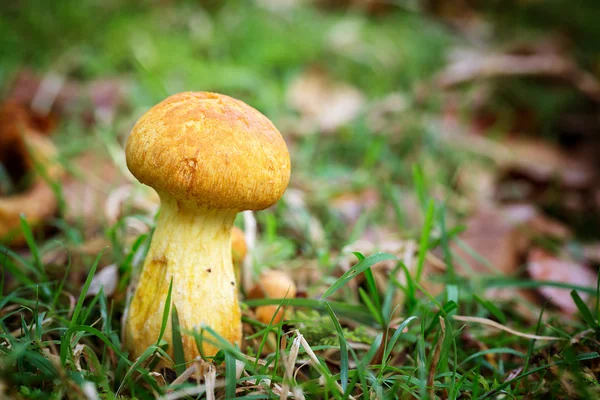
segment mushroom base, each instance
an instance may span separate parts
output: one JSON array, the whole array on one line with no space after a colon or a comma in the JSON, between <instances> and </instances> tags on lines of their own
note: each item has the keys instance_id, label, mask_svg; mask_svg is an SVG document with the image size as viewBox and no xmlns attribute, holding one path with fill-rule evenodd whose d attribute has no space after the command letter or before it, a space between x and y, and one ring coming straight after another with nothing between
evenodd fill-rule
<instances>
[{"instance_id":1,"label":"mushroom base","mask_svg":"<svg viewBox=\"0 0 600 400\"><path fill-rule=\"evenodd\" d=\"M182 335L183 348L186 362L200 355L194 336L184 332L198 330L203 326L208 326L229 342L242 344L241 313L238 301L238 291L231 256L231 231L237 211L229 210L210 210L192 203L185 203L166 195L161 195L161 209L149 251L146 258L136 291L129 308L126 325L126 344L132 358L137 358L150 346L156 344L161 328L164 309L170 283L172 281L171 303L177 308ZM207 341L215 341L206 331L203 336L202 353L208 356L215 355L219 349ZM170 343L168 353L172 356L172 341L171 320L170 315L163 338Z\"/></svg>"}]
</instances>

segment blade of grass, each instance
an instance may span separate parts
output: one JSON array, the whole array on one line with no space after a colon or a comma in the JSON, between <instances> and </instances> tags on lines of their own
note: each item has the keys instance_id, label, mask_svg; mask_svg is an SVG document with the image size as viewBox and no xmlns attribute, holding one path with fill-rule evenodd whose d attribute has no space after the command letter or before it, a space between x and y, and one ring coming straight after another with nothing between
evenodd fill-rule
<instances>
[{"instance_id":1,"label":"blade of grass","mask_svg":"<svg viewBox=\"0 0 600 400\"><path fill-rule=\"evenodd\" d=\"M130 367L116 392L117 398L123 388L127 384L130 379L132 374L137 371L139 367L157 352L161 354L165 359L169 359L168 355L163 349L156 345L152 345L145 350L135 361Z\"/></svg>"},{"instance_id":2,"label":"blade of grass","mask_svg":"<svg viewBox=\"0 0 600 400\"><path fill-rule=\"evenodd\" d=\"M363 272L366 281L369 294L375 307L381 315L381 308L382 310L380 295L378 290L376 284L373 273L371 269L368 269Z\"/></svg>"},{"instance_id":3,"label":"blade of grass","mask_svg":"<svg viewBox=\"0 0 600 400\"><path fill-rule=\"evenodd\" d=\"M106 335L105 335L100 331L90 326L82 325L76 325L67 329L61 339L60 352L61 363L65 365L66 360L70 350L71 350L71 336L77 332L86 332L93 335L97 337L114 351L117 356L124 360L129 364L129 362L125 356L121 352L120 348L111 342Z\"/></svg>"},{"instance_id":4,"label":"blade of grass","mask_svg":"<svg viewBox=\"0 0 600 400\"><path fill-rule=\"evenodd\" d=\"M528 376L547 369L557 366L568 364L574 362L586 361L595 359L600 358L600 354L596 352L589 352L577 356L572 360L562 360L532 369L518 376L499 385L492 390L479 397L478 396L478 400L482 400L493 396L503 390L508 386L515 382L517 382L524 378Z\"/></svg>"},{"instance_id":5,"label":"blade of grass","mask_svg":"<svg viewBox=\"0 0 600 400\"><path fill-rule=\"evenodd\" d=\"M386 345L383 359L382 364L386 363L392 351L404 330L411 322L418 318L415 316L411 316L401 323L396 330Z\"/></svg>"},{"instance_id":6,"label":"blade of grass","mask_svg":"<svg viewBox=\"0 0 600 400\"><path fill-rule=\"evenodd\" d=\"M359 287L358 292L360 297L374 318L381 327L385 325L384 319L381 313L381 310L376 307L371 298L364 289Z\"/></svg>"},{"instance_id":7,"label":"blade of grass","mask_svg":"<svg viewBox=\"0 0 600 400\"><path fill-rule=\"evenodd\" d=\"M503 347L499 347L501 348L496 348L484 350L474 353L470 355L460 362L461 366L466 364L470 361L479 357L484 356L488 354L509 354L521 358L525 358L526 354L511 348Z\"/></svg>"},{"instance_id":8,"label":"blade of grass","mask_svg":"<svg viewBox=\"0 0 600 400\"><path fill-rule=\"evenodd\" d=\"M336 330L338 336L340 348L340 379L342 388L345 392L347 388L348 384L348 372L349 368L348 355L348 350L346 340L344 336L342 328L333 310L329 304L325 301L325 306L331 318Z\"/></svg>"},{"instance_id":9,"label":"blade of grass","mask_svg":"<svg viewBox=\"0 0 600 400\"><path fill-rule=\"evenodd\" d=\"M417 164L414 164L412 168L413 181L415 186L416 194L417 192L417 197L422 208L425 209L427 206L427 191L428 193L427 187L421 167Z\"/></svg>"},{"instance_id":10,"label":"blade of grass","mask_svg":"<svg viewBox=\"0 0 600 400\"><path fill-rule=\"evenodd\" d=\"M432 199L427 204L425 220L423 227L419 244L419 251L415 279L416 282L420 282L425 262L426 255L429 248L430 237L435 213L435 205Z\"/></svg>"},{"instance_id":11,"label":"blade of grass","mask_svg":"<svg viewBox=\"0 0 600 400\"><path fill-rule=\"evenodd\" d=\"M446 264L448 279L449 277L449 283L456 283L456 275L454 266L453 262L452 253L450 249L448 233L446 229L446 208L444 204L440 205L439 220L439 224L441 232L441 246L443 251L445 266Z\"/></svg>"},{"instance_id":12,"label":"blade of grass","mask_svg":"<svg viewBox=\"0 0 600 400\"><path fill-rule=\"evenodd\" d=\"M236 386L236 360L229 352L225 352L225 399L231 399L235 398Z\"/></svg>"},{"instance_id":13,"label":"blade of grass","mask_svg":"<svg viewBox=\"0 0 600 400\"><path fill-rule=\"evenodd\" d=\"M507 319L503 312L495 305L490 301L484 299L477 294L473 294L473 298L482 306L494 317L499 320L499 323L506 324Z\"/></svg>"},{"instance_id":14,"label":"blade of grass","mask_svg":"<svg viewBox=\"0 0 600 400\"><path fill-rule=\"evenodd\" d=\"M320 299L323 300L331 296L341 288L346 285L349 281L375 264L382 261L389 260L397 260L396 256L388 253L377 253L367 257L360 261L346 272L324 292Z\"/></svg>"},{"instance_id":15,"label":"blade of grass","mask_svg":"<svg viewBox=\"0 0 600 400\"><path fill-rule=\"evenodd\" d=\"M175 364L174 367L177 374L179 376L186 370L185 359L179 321L177 307L173 305L171 316L172 332L172 341L174 360Z\"/></svg>"},{"instance_id":16,"label":"blade of grass","mask_svg":"<svg viewBox=\"0 0 600 400\"><path fill-rule=\"evenodd\" d=\"M157 347L159 345L165 332L167 325L170 312L171 304L172 289L173 277L171 278L168 291L164 306L160 332L156 343Z\"/></svg>"},{"instance_id":17,"label":"blade of grass","mask_svg":"<svg viewBox=\"0 0 600 400\"><path fill-rule=\"evenodd\" d=\"M591 311L587 305L576 291L572 290L570 293L572 298L576 305L584 320L590 328L598 329L598 324L592 315Z\"/></svg>"},{"instance_id":18,"label":"blade of grass","mask_svg":"<svg viewBox=\"0 0 600 400\"><path fill-rule=\"evenodd\" d=\"M71 328L78 324L79 315L80 315L85 298L94 276L99 263L104 252L104 248L98 255L95 260L89 272L75 307L69 326Z\"/></svg>"},{"instance_id":19,"label":"blade of grass","mask_svg":"<svg viewBox=\"0 0 600 400\"><path fill-rule=\"evenodd\" d=\"M35 265L39 271L44 280L47 280L44 263L42 262L38 247L36 242L32 231L25 217L22 213L20 216L20 223L23 235L28 246L31 252Z\"/></svg>"}]
</instances>

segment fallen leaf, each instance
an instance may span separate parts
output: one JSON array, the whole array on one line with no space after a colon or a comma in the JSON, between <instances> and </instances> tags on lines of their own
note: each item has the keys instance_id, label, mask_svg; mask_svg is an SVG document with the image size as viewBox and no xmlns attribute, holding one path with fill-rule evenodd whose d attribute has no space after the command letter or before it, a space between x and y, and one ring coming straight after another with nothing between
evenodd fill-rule
<instances>
[{"instance_id":1,"label":"fallen leaf","mask_svg":"<svg viewBox=\"0 0 600 400\"><path fill-rule=\"evenodd\" d=\"M86 295L88 297L94 296L100 292L100 290L103 290L105 295L109 297L113 294L116 289L119 280L118 267L115 263L103 268L94 275L91 282Z\"/></svg>"},{"instance_id":2,"label":"fallen leaf","mask_svg":"<svg viewBox=\"0 0 600 400\"><path fill-rule=\"evenodd\" d=\"M42 260L45 265L52 265L63 266L70 262L72 272L73 271L79 272L85 270L89 267L88 263L96 258L100 252L111 245L110 241L103 236L98 236L80 244L69 246L61 246L45 252L42 257ZM110 252L105 252L100 262L110 262Z\"/></svg>"},{"instance_id":3,"label":"fallen leaf","mask_svg":"<svg viewBox=\"0 0 600 400\"><path fill-rule=\"evenodd\" d=\"M535 76L559 79L569 83L591 99L600 103L600 82L590 73L579 68L575 62L564 54L560 54L546 50L537 52L533 49L529 54L487 53L479 51L468 51L462 50L458 53L453 54L453 60L439 75L437 81L439 86L446 88L472 81L507 76Z\"/></svg>"},{"instance_id":4,"label":"fallen leaf","mask_svg":"<svg viewBox=\"0 0 600 400\"><path fill-rule=\"evenodd\" d=\"M539 248L534 248L529 251L527 263L527 270L530 276L535 280L560 282L580 286L595 288L598 276L587 267L581 264L565 258L559 258ZM577 307L570 295L571 290L545 286L538 289L540 293L550 300L552 303L568 314L573 314L577 312ZM585 302L589 296L585 293L578 293Z\"/></svg>"},{"instance_id":5,"label":"fallen leaf","mask_svg":"<svg viewBox=\"0 0 600 400\"><path fill-rule=\"evenodd\" d=\"M106 124L111 123L118 109L125 104L126 85L124 80L116 78L105 78L94 80L88 83L82 83L72 80L56 72L50 72L41 78L30 70L24 70L17 74L7 95L7 99L25 106L39 119L38 124L43 123L47 124L54 119L54 124L57 115L77 116L88 124L100 122Z\"/></svg>"},{"instance_id":6,"label":"fallen leaf","mask_svg":"<svg viewBox=\"0 0 600 400\"><path fill-rule=\"evenodd\" d=\"M125 215L129 214L133 211L141 211L150 216L154 216L158 210L160 201L159 197L155 191L146 186L130 184L124 184L111 191L106 199L104 208L106 219L109 225L115 224L121 218Z\"/></svg>"},{"instance_id":7,"label":"fallen leaf","mask_svg":"<svg viewBox=\"0 0 600 400\"><path fill-rule=\"evenodd\" d=\"M591 263L600 264L600 242L595 242L591 243L588 243L583 246L583 255L586 260Z\"/></svg>"},{"instance_id":8,"label":"fallen leaf","mask_svg":"<svg viewBox=\"0 0 600 400\"><path fill-rule=\"evenodd\" d=\"M316 248L321 248L325 246L326 242L326 237L324 229L319 219L312 214L304 199L305 193L298 189L288 188L284 194L283 200L287 206L285 209L283 217L286 223L296 236L303 241L308 241Z\"/></svg>"},{"instance_id":9,"label":"fallen leaf","mask_svg":"<svg viewBox=\"0 0 600 400\"><path fill-rule=\"evenodd\" d=\"M522 238L515 223L510 221L500 209L493 207L483 207L470 216L465 223L466 229L458 238L467 246L461 246L455 243L451 246L455 254L467 264L467 270L461 262L455 262L457 269L463 273L478 272L499 272L507 275L517 270L519 257L519 242Z\"/></svg>"},{"instance_id":10,"label":"fallen leaf","mask_svg":"<svg viewBox=\"0 0 600 400\"><path fill-rule=\"evenodd\" d=\"M340 194L330 199L329 203L335 213L339 215L344 222L350 226L354 224L364 212L367 212L375 208L380 202L380 196L378 191L372 188L368 188L359 192L350 192Z\"/></svg>"},{"instance_id":11,"label":"fallen leaf","mask_svg":"<svg viewBox=\"0 0 600 400\"><path fill-rule=\"evenodd\" d=\"M457 188L460 192L465 197L469 207L476 207L483 204L489 204L493 203L496 190L496 174L491 168L487 168L476 162L465 162L459 166L456 176L456 182Z\"/></svg>"},{"instance_id":12,"label":"fallen leaf","mask_svg":"<svg viewBox=\"0 0 600 400\"><path fill-rule=\"evenodd\" d=\"M290 106L301 114L299 131L305 134L317 130L327 133L333 132L338 128L350 122L359 115L363 108L365 103L364 97L358 89L346 83L336 82L325 72L318 68L311 68L296 78L291 84L287 92L287 100Z\"/></svg>"},{"instance_id":13,"label":"fallen leaf","mask_svg":"<svg viewBox=\"0 0 600 400\"><path fill-rule=\"evenodd\" d=\"M559 147L543 140L520 137L505 138L501 143L509 150L511 156L497 160L500 168L504 170L514 170L526 175L536 182L546 182L557 180L566 187L573 188L583 188L588 187L596 176L595 172L586 161L579 158L574 154L564 151Z\"/></svg>"},{"instance_id":14,"label":"fallen leaf","mask_svg":"<svg viewBox=\"0 0 600 400\"><path fill-rule=\"evenodd\" d=\"M465 221L466 230L458 237L467 246L462 246L457 243L452 244L453 251L468 265L467 273L471 270L482 273L498 272L508 275L517 270L520 260L525 254L533 239L537 237L549 237L560 240L565 240L571 237L571 231L561 223L539 212L535 206L528 204L516 204L502 207L491 205L483 206ZM458 269L463 271L463 264L456 262Z\"/></svg>"},{"instance_id":15,"label":"fallen leaf","mask_svg":"<svg viewBox=\"0 0 600 400\"><path fill-rule=\"evenodd\" d=\"M0 193L0 240L8 242L12 246L18 246L24 244L24 237L21 232L20 215L25 216L31 228L35 230L44 226L44 222L55 214L57 210L57 200L49 182L62 179L63 170L56 160L58 153L52 142L45 136L34 130L31 123L29 115L23 107L13 103L5 103L0 108L0 167L0 172L4 172L2 183L13 182L7 187L2 187Z\"/></svg>"},{"instance_id":16,"label":"fallen leaf","mask_svg":"<svg viewBox=\"0 0 600 400\"><path fill-rule=\"evenodd\" d=\"M82 221L87 231L93 232L106 223L107 219L105 213L97 211L105 209L107 200L114 189L130 182L114 164L111 159L99 152L93 152L89 151L82 154L72 161L76 172L66 179L63 186L63 194L66 204L66 218L70 221ZM115 217L111 213L108 217Z\"/></svg>"}]
</instances>

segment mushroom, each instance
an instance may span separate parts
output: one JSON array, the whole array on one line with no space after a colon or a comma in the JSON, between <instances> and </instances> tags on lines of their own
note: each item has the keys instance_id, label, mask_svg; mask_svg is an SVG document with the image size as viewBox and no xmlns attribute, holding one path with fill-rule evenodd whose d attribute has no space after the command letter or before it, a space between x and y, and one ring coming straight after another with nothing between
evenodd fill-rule
<instances>
[{"instance_id":1,"label":"mushroom","mask_svg":"<svg viewBox=\"0 0 600 400\"><path fill-rule=\"evenodd\" d=\"M236 280L239 282L241 278L241 274L242 264L246 256L248 248L245 240L244 233L240 228L234 226L232 230L232 260L235 272Z\"/></svg>"},{"instance_id":2,"label":"mushroom","mask_svg":"<svg viewBox=\"0 0 600 400\"><path fill-rule=\"evenodd\" d=\"M285 272L278 270L267 270L262 272L256 285L252 288L248 294L249 299L262 299L264 298L273 299L296 298L297 290L295 283ZM273 323L278 324L285 317L285 308L278 305L267 305L263 306L258 306L255 311L257 320L265 324Z\"/></svg>"},{"instance_id":3,"label":"mushroom","mask_svg":"<svg viewBox=\"0 0 600 400\"><path fill-rule=\"evenodd\" d=\"M151 244L128 313L126 325L126 344L132 357L137 357L158 339L169 286L172 281L172 305L177 307L185 357L189 361L200 355L195 339L185 332L208 326L229 342L241 344L241 314L232 260L231 232L236 213L245 210L262 210L276 203L287 187L290 175L290 162L288 150L282 136L268 118L243 102L221 94L202 92L185 92L171 96L152 108L138 120L133 128L126 145L127 167L140 182L153 187L160 197L161 207ZM201 347L202 355L214 355L218 350L217 346L204 340ZM171 322L166 325L164 340L171 341Z\"/></svg>"}]
</instances>

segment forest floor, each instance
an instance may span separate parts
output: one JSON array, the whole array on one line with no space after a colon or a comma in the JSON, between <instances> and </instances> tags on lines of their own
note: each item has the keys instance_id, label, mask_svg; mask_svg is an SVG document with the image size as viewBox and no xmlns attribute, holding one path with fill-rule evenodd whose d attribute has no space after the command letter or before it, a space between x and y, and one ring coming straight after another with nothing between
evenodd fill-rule
<instances>
[{"instance_id":1,"label":"forest floor","mask_svg":"<svg viewBox=\"0 0 600 400\"><path fill-rule=\"evenodd\" d=\"M0 245L0 398L31 399L198 398L327 398L342 399L443 398L598 398L600 365L598 271L600 264L600 118L599 11L593 1L576 8L562 2L520 2L501 10L473 9L462 2L424 9L419 2L319 1L257 1L201 2L65 0L49 11L34 2L17 2L0 10L0 227L15 227ZM291 183L279 204L261 212L239 214L235 224L244 231L247 249L240 286L245 340L237 347L225 344L216 356L185 363L175 342L171 369L157 366L173 353L164 340L133 361L123 345L123 315L152 237L158 203L156 195L136 181L125 166L124 143L136 119L168 95L187 90L215 91L243 100L270 118L285 137L292 159ZM296 287L295 297L249 299L247 295L269 270L283 271ZM284 321L260 321L256 309L273 304L286 310ZM177 321L166 308L164 323Z\"/></svg>"}]
</instances>

